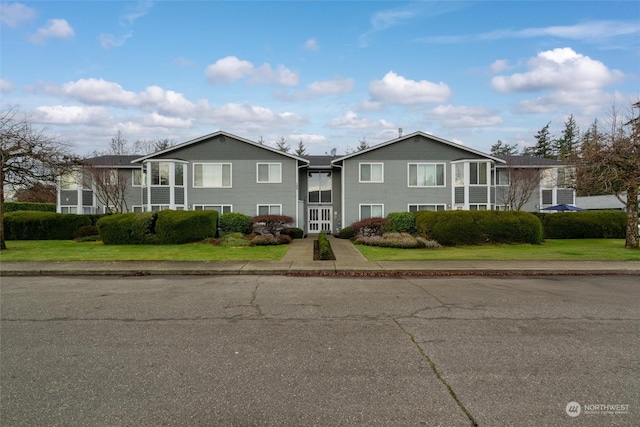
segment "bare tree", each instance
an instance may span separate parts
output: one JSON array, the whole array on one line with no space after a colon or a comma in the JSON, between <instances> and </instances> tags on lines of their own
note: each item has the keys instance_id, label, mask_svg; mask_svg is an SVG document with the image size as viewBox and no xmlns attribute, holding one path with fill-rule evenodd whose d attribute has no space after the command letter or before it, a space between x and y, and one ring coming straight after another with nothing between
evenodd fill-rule
<instances>
[{"instance_id":1,"label":"bare tree","mask_svg":"<svg viewBox=\"0 0 640 427\"><path fill-rule=\"evenodd\" d=\"M129 186L129 181L132 175L130 170L124 170L111 167L103 167L87 164L84 169L84 173L89 174L93 184L94 193L98 201L110 209L112 213L122 213L127 212L128 208L126 201L126 193Z\"/></svg>"},{"instance_id":2,"label":"bare tree","mask_svg":"<svg viewBox=\"0 0 640 427\"><path fill-rule=\"evenodd\" d=\"M582 146L577 160L578 177L596 187L606 194L613 194L626 206L627 218L627 226L625 247L631 249L639 249L638 228L638 197L640 185L640 101L631 106L629 117L623 118L616 107L612 107L607 123L607 127L594 133L599 137Z\"/></svg>"},{"instance_id":3,"label":"bare tree","mask_svg":"<svg viewBox=\"0 0 640 427\"><path fill-rule=\"evenodd\" d=\"M110 142L109 149L109 153L117 155L124 155L131 154L131 150L127 144L127 140L123 136L121 130L118 130L116 134L112 138Z\"/></svg>"},{"instance_id":4,"label":"bare tree","mask_svg":"<svg viewBox=\"0 0 640 427\"><path fill-rule=\"evenodd\" d=\"M14 199L19 202L51 203L56 203L56 195L57 189L55 185L51 183L46 183L38 182L28 187L17 189L15 193Z\"/></svg>"},{"instance_id":5,"label":"bare tree","mask_svg":"<svg viewBox=\"0 0 640 427\"><path fill-rule=\"evenodd\" d=\"M59 176L77 167L79 160L70 153L70 146L48 135L42 130L34 128L32 124L25 115L19 114L17 107L11 107L0 113L0 177L1 181L0 192L0 219L4 212L4 192L5 186L16 188L30 187L38 183L54 183ZM3 221L0 221L0 249L6 249Z\"/></svg>"},{"instance_id":6,"label":"bare tree","mask_svg":"<svg viewBox=\"0 0 640 427\"><path fill-rule=\"evenodd\" d=\"M175 145L177 141L166 138L162 139L158 138L156 139L140 139L135 142L133 149L133 154L141 154L145 155L166 149Z\"/></svg>"},{"instance_id":7,"label":"bare tree","mask_svg":"<svg viewBox=\"0 0 640 427\"><path fill-rule=\"evenodd\" d=\"M507 169L509 184L507 188L498 193L498 199L503 205L507 206L511 210L520 211L530 199L540 184L540 172L538 168L518 166L514 160L507 158Z\"/></svg>"}]
</instances>

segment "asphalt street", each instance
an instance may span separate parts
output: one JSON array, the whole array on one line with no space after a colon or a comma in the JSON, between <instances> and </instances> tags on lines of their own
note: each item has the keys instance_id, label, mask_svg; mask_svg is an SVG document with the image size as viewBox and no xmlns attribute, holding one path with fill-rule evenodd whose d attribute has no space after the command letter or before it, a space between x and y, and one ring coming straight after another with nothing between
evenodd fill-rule
<instances>
[{"instance_id":1,"label":"asphalt street","mask_svg":"<svg viewBox=\"0 0 640 427\"><path fill-rule=\"evenodd\" d=\"M637 276L431 277L372 278L257 276L2 277L0 285L0 390L2 426L140 426L181 425L242 426L340 426L346 425L433 426L640 425L640 286ZM578 402L581 412L566 412L570 402Z\"/></svg>"}]
</instances>

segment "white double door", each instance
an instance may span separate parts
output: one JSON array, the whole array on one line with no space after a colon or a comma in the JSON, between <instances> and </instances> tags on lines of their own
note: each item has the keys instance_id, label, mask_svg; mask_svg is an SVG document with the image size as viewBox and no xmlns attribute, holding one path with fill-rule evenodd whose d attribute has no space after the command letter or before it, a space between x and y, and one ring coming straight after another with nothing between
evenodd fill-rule
<instances>
[{"instance_id":1,"label":"white double door","mask_svg":"<svg viewBox=\"0 0 640 427\"><path fill-rule=\"evenodd\" d=\"M320 206L322 207L308 207L308 233L331 232L332 228L332 207Z\"/></svg>"}]
</instances>

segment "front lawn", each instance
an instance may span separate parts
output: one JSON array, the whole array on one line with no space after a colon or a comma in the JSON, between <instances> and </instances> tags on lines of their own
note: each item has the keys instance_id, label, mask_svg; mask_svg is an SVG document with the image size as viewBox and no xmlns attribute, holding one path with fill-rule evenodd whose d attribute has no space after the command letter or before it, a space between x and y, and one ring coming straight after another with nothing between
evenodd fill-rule
<instances>
[{"instance_id":1,"label":"front lawn","mask_svg":"<svg viewBox=\"0 0 640 427\"><path fill-rule=\"evenodd\" d=\"M288 245L244 247L226 247L197 243L174 245L105 245L101 242L83 242L47 240L47 241L6 241L8 250L0 252L0 259L7 262L12 261L276 261L281 259L288 250Z\"/></svg>"},{"instance_id":2,"label":"front lawn","mask_svg":"<svg viewBox=\"0 0 640 427\"><path fill-rule=\"evenodd\" d=\"M359 245L355 246L369 261L408 261L431 260L487 260L498 261L503 260L544 261L548 260L569 261L640 261L640 251L624 249L624 239L561 239L556 240L547 240L542 244L538 245L524 244L511 244L453 247L446 247L439 249L398 249Z\"/></svg>"}]
</instances>

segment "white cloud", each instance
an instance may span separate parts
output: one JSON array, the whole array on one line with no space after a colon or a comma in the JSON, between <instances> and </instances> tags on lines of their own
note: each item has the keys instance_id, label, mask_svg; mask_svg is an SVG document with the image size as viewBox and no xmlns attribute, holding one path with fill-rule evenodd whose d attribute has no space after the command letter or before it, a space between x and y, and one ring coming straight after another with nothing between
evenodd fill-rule
<instances>
[{"instance_id":1,"label":"white cloud","mask_svg":"<svg viewBox=\"0 0 640 427\"><path fill-rule=\"evenodd\" d=\"M34 119L41 123L57 125L96 124L102 122L110 116L105 109L101 107L85 106L70 106L56 105L54 106L41 106L36 108L34 114Z\"/></svg>"},{"instance_id":2,"label":"white cloud","mask_svg":"<svg viewBox=\"0 0 640 427\"><path fill-rule=\"evenodd\" d=\"M7 94L12 92L15 88L14 84L10 81L6 79L2 78L0 78L0 93L4 93Z\"/></svg>"},{"instance_id":3,"label":"white cloud","mask_svg":"<svg viewBox=\"0 0 640 427\"><path fill-rule=\"evenodd\" d=\"M219 84L230 83L240 79L248 78L250 83L276 83L287 86L294 86L298 84L299 75L280 64L277 69L273 69L270 65L266 63L259 67L255 67L250 61L242 60L234 56L228 56L218 60L206 68L205 74L210 83L215 84Z\"/></svg>"},{"instance_id":4,"label":"white cloud","mask_svg":"<svg viewBox=\"0 0 640 427\"><path fill-rule=\"evenodd\" d=\"M36 15L36 10L20 3L0 3L0 22L10 28L17 28L23 23L34 19Z\"/></svg>"},{"instance_id":5,"label":"white cloud","mask_svg":"<svg viewBox=\"0 0 640 427\"><path fill-rule=\"evenodd\" d=\"M308 134L296 133L294 134L289 134L289 139L287 140L293 142L292 146L295 148L295 146L301 139L305 145L310 143L313 144L323 143L327 140L325 136L316 134Z\"/></svg>"},{"instance_id":6,"label":"white cloud","mask_svg":"<svg viewBox=\"0 0 640 427\"><path fill-rule=\"evenodd\" d=\"M302 49L306 51L315 51L319 50L319 45L316 39L314 38L310 38L303 44Z\"/></svg>"},{"instance_id":7,"label":"white cloud","mask_svg":"<svg viewBox=\"0 0 640 427\"><path fill-rule=\"evenodd\" d=\"M601 62L577 53L572 48L559 48L539 53L536 57L530 59L527 64L529 71L522 73L516 73L509 76L497 76L492 79L492 85L495 90L502 93L527 92L546 90L556 90L579 91L598 89L609 85L622 79L623 75L619 70L611 70Z\"/></svg>"},{"instance_id":8,"label":"white cloud","mask_svg":"<svg viewBox=\"0 0 640 427\"><path fill-rule=\"evenodd\" d=\"M122 46L126 41L128 39L132 37L133 33L130 32L118 38L112 34L100 34L99 39L100 44L104 49L108 49Z\"/></svg>"},{"instance_id":9,"label":"white cloud","mask_svg":"<svg viewBox=\"0 0 640 427\"><path fill-rule=\"evenodd\" d=\"M343 117L339 117L334 119L329 123L329 127L343 129L355 129L386 128L395 127L394 124L386 120L381 120L375 121L365 118L358 117L357 113L349 110Z\"/></svg>"},{"instance_id":10,"label":"white cloud","mask_svg":"<svg viewBox=\"0 0 640 427\"><path fill-rule=\"evenodd\" d=\"M268 108L246 104L232 103L214 108L209 113L209 119L217 123L223 123L225 127L233 129L238 128L255 130L258 129L271 129L275 126L292 125L303 124L305 121L302 117L294 113L289 112L277 113Z\"/></svg>"},{"instance_id":11,"label":"white cloud","mask_svg":"<svg viewBox=\"0 0 640 427\"><path fill-rule=\"evenodd\" d=\"M509 69L512 68L508 60L504 59L500 59L495 61L490 65L489 70L493 74L501 72Z\"/></svg>"},{"instance_id":12,"label":"white cloud","mask_svg":"<svg viewBox=\"0 0 640 427\"><path fill-rule=\"evenodd\" d=\"M474 127L481 127L496 126L503 123L502 118L497 114L484 107L477 107L461 106L455 107L451 105L441 105L429 111L428 115L432 118L438 119L443 126L447 128Z\"/></svg>"},{"instance_id":13,"label":"white cloud","mask_svg":"<svg viewBox=\"0 0 640 427\"><path fill-rule=\"evenodd\" d=\"M48 21L47 26L38 29L36 33L32 35L29 39L33 44L42 44L51 38L67 39L75 37L75 33L73 29L65 19L52 19Z\"/></svg>"},{"instance_id":14,"label":"white cloud","mask_svg":"<svg viewBox=\"0 0 640 427\"><path fill-rule=\"evenodd\" d=\"M436 83L430 82L425 80L417 81L407 79L390 70L381 80L372 81L369 86L369 92L373 101L396 104L412 104L435 103L445 102L450 96L451 92L448 86L444 82Z\"/></svg>"},{"instance_id":15,"label":"white cloud","mask_svg":"<svg viewBox=\"0 0 640 427\"><path fill-rule=\"evenodd\" d=\"M181 67L186 67L190 66L194 64L193 60L181 56L176 58L172 61L172 63Z\"/></svg>"},{"instance_id":16,"label":"white cloud","mask_svg":"<svg viewBox=\"0 0 640 427\"><path fill-rule=\"evenodd\" d=\"M147 115L143 118L142 123L147 126L153 127L176 128L188 128L193 125L194 121L192 118L185 119L176 117L170 117L153 112L153 113Z\"/></svg>"},{"instance_id":17,"label":"white cloud","mask_svg":"<svg viewBox=\"0 0 640 427\"><path fill-rule=\"evenodd\" d=\"M135 4L133 9L119 18L120 24L132 26L136 20L144 16L149 13L152 8L154 4L152 1L140 1Z\"/></svg>"},{"instance_id":18,"label":"white cloud","mask_svg":"<svg viewBox=\"0 0 640 427\"><path fill-rule=\"evenodd\" d=\"M354 89L354 82L353 78L344 78L338 77L331 80L319 81L311 83L307 86L306 90L288 94L283 92L276 93L276 96L281 99L290 101L295 100L307 99L330 95L349 93Z\"/></svg>"}]
</instances>

